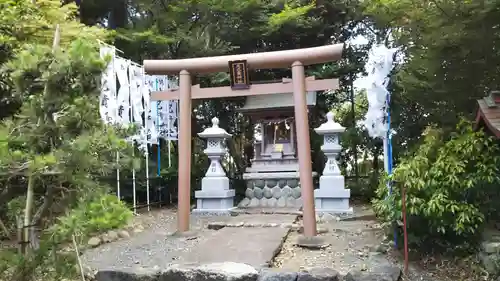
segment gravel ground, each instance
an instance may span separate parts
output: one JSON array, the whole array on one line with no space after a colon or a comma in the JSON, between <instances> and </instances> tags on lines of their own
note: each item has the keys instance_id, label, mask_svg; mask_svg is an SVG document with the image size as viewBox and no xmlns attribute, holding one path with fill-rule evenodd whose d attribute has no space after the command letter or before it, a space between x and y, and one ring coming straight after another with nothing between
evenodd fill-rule
<instances>
[{"instance_id":1,"label":"gravel ground","mask_svg":"<svg viewBox=\"0 0 500 281\"><path fill-rule=\"evenodd\" d=\"M162 209L142 214L134 218L133 225L141 225L141 233L133 234L131 238L120 240L86 251L82 257L85 264L94 269L128 269L136 271L146 268L162 268L171 264L182 261L187 252L208 239L213 238L217 231L207 229L206 225L210 222L224 222L233 223L245 220L250 223L261 222L258 216L250 215L244 220L244 216L207 218L192 216L191 225L199 234L196 239L180 238L174 238L169 236L176 228L176 209ZM275 258L273 266L295 271L312 267L327 267L334 268L342 274L356 268L368 270L376 264L391 263L401 265L402 261L401 254L384 245L385 238L380 226L375 220L371 211L368 207L360 206L354 206L357 219L346 221L332 220L318 224L319 228L329 231L320 235L331 245L325 249L313 251L294 246L300 233L292 231L288 236L279 255ZM464 280L471 281L490 280L479 275L474 260L452 260L435 257L419 258L410 263L410 274L402 280L407 281L459 281ZM276 215L263 215L270 219L282 220Z\"/></svg>"},{"instance_id":2,"label":"gravel ground","mask_svg":"<svg viewBox=\"0 0 500 281\"><path fill-rule=\"evenodd\" d=\"M220 262L229 261L246 263L257 267L270 263L297 215L275 214L270 215L258 214L242 214L235 216L191 216L191 230L196 231L196 237L173 237L169 235L176 230L176 210L160 210L138 216L134 218L131 237L104 244L84 252L82 259L86 267L95 270L117 269L128 271L140 271L146 269L159 269L175 263L210 262ZM231 227L207 227L210 225L234 225Z\"/></svg>"},{"instance_id":3,"label":"gravel ground","mask_svg":"<svg viewBox=\"0 0 500 281\"><path fill-rule=\"evenodd\" d=\"M369 270L377 264L381 265L387 263L396 264L402 267L403 261L401 253L391 248L380 226L376 221L372 211L366 206L354 206L355 219L348 221L329 221L318 224L318 228L328 230L328 232L320 234L330 246L324 249L313 251L298 247L295 244L300 234L292 231L287 238L280 253L275 259L275 267L293 270L315 267L330 267L344 274L353 269ZM404 277L402 281L469 281L490 280L478 274L477 263L474 258L457 260L434 257L417 258L410 263L408 276Z\"/></svg>"},{"instance_id":4,"label":"gravel ground","mask_svg":"<svg viewBox=\"0 0 500 281\"><path fill-rule=\"evenodd\" d=\"M125 269L148 268L163 267L173 262L186 251L192 248L204 238L209 236L212 231L203 229L204 220L196 217L192 217L190 226L200 232L207 232L206 235L200 235L197 239L177 238L168 236L175 231L177 219L175 210L171 209L154 210L150 213L142 214L134 218L133 225L143 225L143 230L129 238L102 245L96 248L88 250L83 254L82 259L85 265L93 269Z\"/></svg>"},{"instance_id":5,"label":"gravel ground","mask_svg":"<svg viewBox=\"0 0 500 281\"><path fill-rule=\"evenodd\" d=\"M328 267L333 268L344 275L353 269L370 267L371 259L369 261L369 254L382 240L383 235L377 223L373 221L330 221L318 225L318 228L328 230L328 232L319 234L330 246L324 249L315 251L298 247L295 244L300 234L296 232L292 232L288 237L283 246L281 253L275 258L275 266L281 268L292 270L298 270L310 267Z\"/></svg>"}]
</instances>

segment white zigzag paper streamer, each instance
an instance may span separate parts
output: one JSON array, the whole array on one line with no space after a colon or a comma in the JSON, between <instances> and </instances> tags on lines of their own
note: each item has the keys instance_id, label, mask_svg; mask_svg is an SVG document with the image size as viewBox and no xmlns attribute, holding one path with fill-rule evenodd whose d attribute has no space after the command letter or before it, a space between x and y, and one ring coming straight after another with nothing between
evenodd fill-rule
<instances>
[{"instance_id":1,"label":"white zigzag paper streamer","mask_svg":"<svg viewBox=\"0 0 500 281\"><path fill-rule=\"evenodd\" d=\"M368 84L366 89L368 104L368 110L365 116L364 125L371 137L379 137L383 138L387 135L388 126L386 119L387 95L388 97L387 85L389 81L388 76L393 67L393 58L394 54L397 50L397 48L390 49L382 45L372 48L372 50L366 67L368 74L367 78Z\"/></svg>"}]
</instances>

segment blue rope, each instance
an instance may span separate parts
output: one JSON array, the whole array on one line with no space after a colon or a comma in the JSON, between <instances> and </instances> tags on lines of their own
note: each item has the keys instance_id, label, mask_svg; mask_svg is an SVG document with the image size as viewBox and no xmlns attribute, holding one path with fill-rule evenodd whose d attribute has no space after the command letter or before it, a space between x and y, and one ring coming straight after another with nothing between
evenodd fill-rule
<instances>
[{"instance_id":1,"label":"blue rope","mask_svg":"<svg viewBox=\"0 0 500 281\"><path fill-rule=\"evenodd\" d=\"M386 102L387 102L386 110L387 116L387 130L386 134L387 142L387 154L388 170L387 172L390 177L392 174L393 167L392 150L392 139L390 131L391 131L391 117L389 105L390 105L390 94L387 94ZM397 228L395 225L394 230L394 242L396 249L397 247ZM392 192L392 182L390 179L387 184L389 189L389 196Z\"/></svg>"}]
</instances>

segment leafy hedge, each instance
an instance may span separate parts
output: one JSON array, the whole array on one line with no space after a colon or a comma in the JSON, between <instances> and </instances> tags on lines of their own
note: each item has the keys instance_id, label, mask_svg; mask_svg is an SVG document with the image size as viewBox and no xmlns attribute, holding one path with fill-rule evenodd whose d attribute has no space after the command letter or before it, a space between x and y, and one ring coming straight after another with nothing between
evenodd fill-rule
<instances>
[{"instance_id":1,"label":"leafy hedge","mask_svg":"<svg viewBox=\"0 0 500 281\"><path fill-rule=\"evenodd\" d=\"M388 179L382 180L377 191L377 197L373 201L374 209L378 216L388 225L397 222L401 227L401 188L406 187L406 196L409 242L415 246L449 246L457 243L473 241L485 223L497 210L493 203L498 200L499 168L500 159L498 146L494 139L487 136L481 131L474 131L470 123L463 121L457 125L456 132L445 140L442 131L431 127L426 130L423 142L415 153L404 158L397 167L392 175L393 187L392 193L388 195L386 183Z\"/></svg>"}]
</instances>

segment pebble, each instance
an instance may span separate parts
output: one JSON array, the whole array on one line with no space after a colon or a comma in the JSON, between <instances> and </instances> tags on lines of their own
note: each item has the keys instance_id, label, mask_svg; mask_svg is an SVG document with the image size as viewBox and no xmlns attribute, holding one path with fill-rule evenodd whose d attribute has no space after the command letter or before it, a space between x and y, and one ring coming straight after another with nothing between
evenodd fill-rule
<instances>
[{"instance_id":1,"label":"pebble","mask_svg":"<svg viewBox=\"0 0 500 281\"><path fill-rule=\"evenodd\" d=\"M130 235L128 231L124 230L120 230L119 232L118 230L118 236L121 238L126 239L130 238Z\"/></svg>"},{"instance_id":2,"label":"pebble","mask_svg":"<svg viewBox=\"0 0 500 281\"><path fill-rule=\"evenodd\" d=\"M112 242L112 241L108 234L106 233L101 235L101 239L103 243L107 243Z\"/></svg>"},{"instance_id":3,"label":"pebble","mask_svg":"<svg viewBox=\"0 0 500 281\"><path fill-rule=\"evenodd\" d=\"M108 231L107 235L111 241L115 241L118 240L119 236L117 232L113 230L109 230L111 231Z\"/></svg>"},{"instance_id":4,"label":"pebble","mask_svg":"<svg viewBox=\"0 0 500 281\"><path fill-rule=\"evenodd\" d=\"M96 247L100 245L102 241L101 240L99 237L92 237L88 240L87 245L91 247Z\"/></svg>"}]
</instances>

